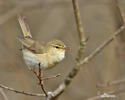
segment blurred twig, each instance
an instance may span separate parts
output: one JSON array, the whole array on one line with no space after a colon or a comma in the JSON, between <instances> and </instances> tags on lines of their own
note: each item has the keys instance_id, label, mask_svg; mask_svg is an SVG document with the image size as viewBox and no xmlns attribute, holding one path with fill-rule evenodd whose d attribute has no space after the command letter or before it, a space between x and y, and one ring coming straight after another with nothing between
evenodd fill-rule
<instances>
[{"instance_id":1,"label":"blurred twig","mask_svg":"<svg viewBox=\"0 0 125 100\"><path fill-rule=\"evenodd\" d=\"M0 83L0 87L7 90L17 93L23 94L31 96L41 96L45 97L45 94L40 94L27 92L20 90L14 89L1 84Z\"/></svg>"},{"instance_id":2,"label":"blurred twig","mask_svg":"<svg viewBox=\"0 0 125 100\"><path fill-rule=\"evenodd\" d=\"M86 99L87 100L99 100L103 98L116 98L117 96L118 95L124 92L125 92L125 88L120 88L122 89L118 89L112 92L110 92L99 95ZM106 94L106 95L105 96L105 94Z\"/></svg>"},{"instance_id":3,"label":"blurred twig","mask_svg":"<svg viewBox=\"0 0 125 100\"><path fill-rule=\"evenodd\" d=\"M16 5L15 7L11 9L7 12L4 14L0 16L0 25L4 24L4 23L14 16L18 14L23 11L24 8L33 7L31 6L37 5L41 3L41 0L38 0L34 2L33 1L31 2L25 2L25 1L20 4L21 5Z\"/></svg>"},{"instance_id":4,"label":"blurred twig","mask_svg":"<svg viewBox=\"0 0 125 100\"><path fill-rule=\"evenodd\" d=\"M113 94L107 93L103 93L103 94L96 96L92 97L86 100L97 100L100 99L98 100L105 98L115 98L117 97Z\"/></svg>"},{"instance_id":5,"label":"blurred twig","mask_svg":"<svg viewBox=\"0 0 125 100\"><path fill-rule=\"evenodd\" d=\"M78 64L82 65L83 63L83 65L87 63L92 59L106 47L104 46L106 46L114 40L125 28L124 24L123 26L122 26L115 32L114 33L114 34L105 41L99 46L87 57Z\"/></svg>"},{"instance_id":6,"label":"blurred twig","mask_svg":"<svg viewBox=\"0 0 125 100\"><path fill-rule=\"evenodd\" d=\"M8 19L12 17L18 13L19 13L23 10L20 8L14 7L16 8L14 8L10 10L4 14L0 16L0 25L4 24L7 20L8 22Z\"/></svg>"},{"instance_id":7,"label":"blurred twig","mask_svg":"<svg viewBox=\"0 0 125 100\"><path fill-rule=\"evenodd\" d=\"M121 79L114 81L108 83L107 86L117 85L120 84L125 83L125 78L124 78L122 79Z\"/></svg>"},{"instance_id":8,"label":"blurred twig","mask_svg":"<svg viewBox=\"0 0 125 100\"><path fill-rule=\"evenodd\" d=\"M116 6L120 14L121 18L123 22L124 25L125 23L125 15L119 4L118 0L114 0L116 1Z\"/></svg>"},{"instance_id":9,"label":"blurred twig","mask_svg":"<svg viewBox=\"0 0 125 100\"><path fill-rule=\"evenodd\" d=\"M109 86L117 85L125 83L125 78L117 80L110 82L109 82L106 84L97 84L97 87L102 88L111 87Z\"/></svg>"},{"instance_id":10,"label":"blurred twig","mask_svg":"<svg viewBox=\"0 0 125 100\"><path fill-rule=\"evenodd\" d=\"M0 88L0 92L4 99L5 100L9 100L7 96L3 90L4 89Z\"/></svg>"}]
</instances>

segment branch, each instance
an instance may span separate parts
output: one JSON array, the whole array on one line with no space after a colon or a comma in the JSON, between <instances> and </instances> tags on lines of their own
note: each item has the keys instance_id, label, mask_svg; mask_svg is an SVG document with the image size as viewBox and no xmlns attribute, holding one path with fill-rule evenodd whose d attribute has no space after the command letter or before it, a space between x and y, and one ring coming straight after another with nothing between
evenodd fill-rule
<instances>
[{"instance_id":1,"label":"branch","mask_svg":"<svg viewBox=\"0 0 125 100\"><path fill-rule=\"evenodd\" d=\"M120 84L125 83L125 79L123 79L125 78L114 81L108 83L107 86L117 85Z\"/></svg>"},{"instance_id":2,"label":"branch","mask_svg":"<svg viewBox=\"0 0 125 100\"><path fill-rule=\"evenodd\" d=\"M0 88L0 92L4 99L5 100L9 100L7 96L3 90L4 89Z\"/></svg>"},{"instance_id":3,"label":"branch","mask_svg":"<svg viewBox=\"0 0 125 100\"><path fill-rule=\"evenodd\" d=\"M39 72L38 74L35 70L31 70L35 75L38 79L39 80L39 84L46 97L48 97L48 95L44 88L43 83L42 77L43 77L41 74L41 69L39 64Z\"/></svg>"},{"instance_id":4,"label":"branch","mask_svg":"<svg viewBox=\"0 0 125 100\"><path fill-rule=\"evenodd\" d=\"M80 47L78 52L78 56L76 58L77 62L76 66L78 67L74 67L71 72L70 72L66 78L63 82L63 83L59 85L59 86L53 93L53 98L54 98L58 97L62 92L63 94L64 89L65 91L66 86L68 86L71 82L71 81L74 77L74 75L75 77L77 73L80 67L79 68L79 63L80 63L83 57L86 43L86 41L82 25L82 23L79 9L78 0L72 0L73 7L74 13L75 18L78 32L78 34L80 41Z\"/></svg>"},{"instance_id":5,"label":"branch","mask_svg":"<svg viewBox=\"0 0 125 100\"><path fill-rule=\"evenodd\" d=\"M76 17L75 17L76 19L77 28L79 31L80 44L80 48L79 52L77 59L77 63L76 68L75 66L64 80L54 92L49 92L48 94L50 93L48 100L52 100L52 99L54 100L55 99L64 92L67 86L71 83L73 79L78 73L81 67L84 67L82 66L89 63L87 62L89 62L98 54L110 43L125 29L125 26L124 25L119 28L114 34L105 41L91 53L90 54L89 56L85 57L86 58L82 60L82 57L84 56L81 56L79 55L81 51L81 54L82 55L83 55L82 52L83 53L85 46L86 40L85 42L85 37L81 34L84 32L79 30L84 30L79 28L81 28L81 21L80 17L77 17L80 16L78 6L78 0L72 0L73 3L74 13ZM14 92L23 94L33 96L44 96L45 98L45 94L37 94L21 91L16 90L12 88L11 88L1 85L0 86L0 87Z\"/></svg>"},{"instance_id":6,"label":"branch","mask_svg":"<svg viewBox=\"0 0 125 100\"><path fill-rule=\"evenodd\" d=\"M101 88L105 88L115 85L119 85L125 83L125 78L117 80L110 82L109 82L106 84L97 84L97 87Z\"/></svg>"},{"instance_id":7,"label":"branch","mask_svg":"<svg viewBox=\"0 0 125 100\"><path fill-rule=\"evenodd\" d=\"M90 54L89 56L85 57L85 59L80 62L77 66L78 67L74 67L71 72L70 72L66 78L62 83L63 84L60 84L58 88L53 92L53 97L55 97L59 95L64 92L64 91L68 85L72 82L72 79L76 76L79 71L80 68L84 66L82 65L88 64L88 62L89 62L98 54L110 43L125 29L125 26L121 26L114 34L105 41L91 53Z\"/></svg>"},{"instance_id":8,"label":"branch","mask_svg":"<svg viewBox=\"0 0 125 100\"><path fill-rule=\"evenodd\" d=\"M116 0L116 6L119 12L124 25L125 25L125 15L123 11L120 7L119 2L118 4L118 0Z\"/></svg>"},{"instance_id":9,"label":"branch","mask_svg":"<svg viewBox=\"0 0 125 100\"><path fill-rule=\"evenodd\" d=\"M107 93L103 93L103 94L92 97L86 100L98 100L106 98L115 98L117 97L113 94Z\"/></svg>"},{"instance_id":10,"label":"branch","mask_svg":"<svg viewBox=\"0 0 125 100\"><path fill-rule=\"evenodd\" d=\"M83 64L83 65L87 63L92 59L99 53L110 43L125 29L125 26L124 25L122 26L110 37L105 41L98 47L87 57L78 64L81 65Z\"/></svg>"},{"instance_id":11,"label":"branch","mask_svg":"<svg viewBox=\"0 0 125 100\"><path fill-rule=\"evenodd\" d=\"M41 78L41 69L39 65L39 75L37 77L39 81L39 86L40 84L41 88L43 91L46 97L48 97L48 95L45 89L44 90L43 80Z\"/></svg>"},{"instance_id":12,"label":"branch","mask_svg":"<svg viewBox=\"0 0 125 100\"><path fill-rule=\"evenodd\" d=\"M86 43L84 34L83 29L81 23L80 12L79 14L78 0L72 0L74 11L75 16L76 20L77 28L79 33L80 43L80 47L77 60L77 63L76 68L75 66L64 80L59 86L53 93L53 94L52 98L56 98L63 93L67 86L71 83L73 78L77 75L79 71L82 66L80 65L84 65L91 61L94 57L98 54L110 43L125 29L125 26L121 26L113 35L113 36L110 37L98 47L92 52L89 56L82 60L83 55L85 46Z\"/></svg>"},{"instance_id":13,"label":"branch","mask_svg":"<svg viewBox=\"0 0 125 100\"><path fill-rule=\"evenodd\" d=\"M99 98L99 100L103 98L116 98L118 94L119 95L121 93L125 92L125 88L120 88L122 89L118 89L112 92L104 93L100 95L95 96L87 99L85 100L98 100Z\"/></svg>"},{"instance_id":14,"label":"branch","mask_svg":"<svg viewBox=\"0 0 125 100\"><path fill-rule=\"evenodd\" d=\"M77 62L81 62L80 61L83 57L86 43L86 40L83 28L81 18L79 9L78 0L72 0L73 7L74 13L75 18L78 32L78 34L80 42L80 47L78 53Z\"/></svg>"},{"instance_id":15,"label":"branch","mask_svg":"<svg viewBox=\"0 0 125 100\"><path fill-rule=\"evenodd\" d=\"M59 77L60 76L62 75L60 74L56 74L58 75L48 76L50 77L44 77L40 79L42 80L48 80Z\"/></svg>"},{"instance_id":16,"label":"branch","mask_svg":"<svg viewBox=\"0 0 125 100\"><path fill-rule=\"evenodd\" d=\"M40 96L45 97L45 94L40 94L34 93L26 92L22 90L18 90L8 87L4 85L0 84L0 87L9 91L12 91L13 92L22 94L32 96Z\"/></svg>"}]
</instances>

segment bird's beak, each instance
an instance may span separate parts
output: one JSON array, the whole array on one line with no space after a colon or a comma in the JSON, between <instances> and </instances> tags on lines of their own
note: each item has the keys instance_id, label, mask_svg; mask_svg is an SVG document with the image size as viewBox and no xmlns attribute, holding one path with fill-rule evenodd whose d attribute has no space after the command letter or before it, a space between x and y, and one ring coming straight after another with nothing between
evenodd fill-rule
<instances>
[{"instance_id":1,"label":"bird's beak","mask_svg":"<svg viewBox=\"0 0 125 100\"><path fill-rule=\"evenodd\" d=\"M62 48L65 50L69 50L69 48L67 47Z\"/></svg>"}]
</instances>

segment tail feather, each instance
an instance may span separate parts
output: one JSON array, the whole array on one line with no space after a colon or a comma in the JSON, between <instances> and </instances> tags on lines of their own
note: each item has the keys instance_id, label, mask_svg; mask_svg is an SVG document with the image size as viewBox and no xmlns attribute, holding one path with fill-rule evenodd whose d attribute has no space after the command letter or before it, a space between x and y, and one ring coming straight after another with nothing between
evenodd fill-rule
<instances>
[{"instance_id":1,"label":"tail feather","mask_svg":"<svg viewBox=\"0 0 125 100\"><path fill-rule=\"evenodd\" d=\"M19 14L18 19L19 23L23 32L24 38L27 37L32 38L32 35L31 35L29 27L25 20L25 18L20 16Z\"/></svg>"}]
</instances>

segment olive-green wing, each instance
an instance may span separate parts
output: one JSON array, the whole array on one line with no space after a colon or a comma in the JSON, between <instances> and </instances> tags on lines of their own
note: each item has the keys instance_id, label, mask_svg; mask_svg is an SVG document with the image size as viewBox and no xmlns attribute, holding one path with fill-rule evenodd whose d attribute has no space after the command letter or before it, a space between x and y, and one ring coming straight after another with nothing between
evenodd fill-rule
<instances>
[{"instance_id":1,"label":"olive-green wing","mask_svg":"<svg viewBox=\"0 0 125 100\"><path fill-rule=\"evenodd\" d=\"M44 44L37 41L32 40L34 39L28 38L22 39L24 38L19 38L19 41L22 43L23 47L24 48L25 48L31 51L32 52L36 53L37 54L43 54L45 50L44 49Z\"/></svg>"}]
</instances>

